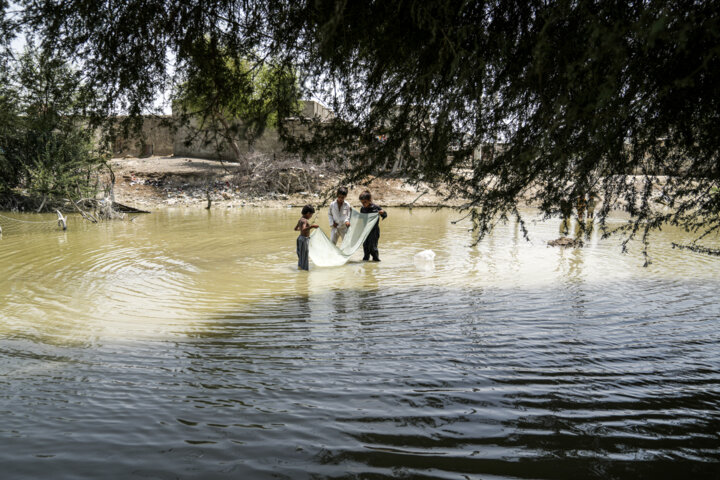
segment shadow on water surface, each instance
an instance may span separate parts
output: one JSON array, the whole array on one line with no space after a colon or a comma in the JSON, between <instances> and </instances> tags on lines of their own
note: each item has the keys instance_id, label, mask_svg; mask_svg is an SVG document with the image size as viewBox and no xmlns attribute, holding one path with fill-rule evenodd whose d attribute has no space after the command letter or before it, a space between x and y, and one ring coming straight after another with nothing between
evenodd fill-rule
<instances>
[{"instance_id":1,"label":"shadow on water surface","mask_svg":"<svg viewBox=\"0 0 720 480\"><path fill-rule=\"evenodd\" d=\"M487 289L413 288L331 289L315 295L283 295L230 307L184 327L182 337L115 343L65 351L79 363L52 373L54 379L32 373L8 376L0 407L6 414L2 439L11 440L0 457L9 472L33 476L49 470L73 472L65 478L92 478L110 463L117 478L238 478L449 478L486 476L508 478L670 478L684 473L696 478L716 478L719 455L720 357L716 327L717 307L710 299L716 284L667 281L595 284L571 282L554 289ZM73 441L60 443L42 436L49 430ZM44 457L23 461L23 451ZM88 451L103 463L87 461Z\"/></svg>"},{"instance_id":2,"label":"shadow on water surface","mask_svg":"<svg viewBox=\"0 0 720 480\"><path fill-rule=\"evenodd\" d=\"M713 478L717 475L720 417L720 357L715 329L717 307L704 301L715 286L665 281L588 285L571 281L557 290L462 290L435 288L410 289L331 290L319 295L291 295L228 310L197 324L184 345L194 374L216 378L214 385L199 385L202 392L187 400L241 411L247 425L256 425L266 445L297 442L295 462L308 463L317 478L454 477L477 474L524 478L670 478L685 473L697 478ZM218 414L207 411L206 426Z\"/></svg>"}]
</instances>

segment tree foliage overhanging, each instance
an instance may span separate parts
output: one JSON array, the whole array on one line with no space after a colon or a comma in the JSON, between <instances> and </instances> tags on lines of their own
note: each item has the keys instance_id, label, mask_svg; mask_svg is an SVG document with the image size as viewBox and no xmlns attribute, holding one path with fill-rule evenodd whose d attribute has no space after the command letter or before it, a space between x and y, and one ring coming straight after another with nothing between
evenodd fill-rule
<instances>
[{"instance_id":1,"label":"tree foliage overhanging","mask_svg":"<svg viewBox=\"0 0 720 480\"><path fill-rule=\"evenodd\" d=\"M291 65L274 62L270 59L256 63L243 56L239 57L230 52L214 38L203 38L196 42L188 61L184 62L180 84L175 89L173 110L181 123L190 126L193 132L186 141L191 141L198 137L206 144L215 143L219 156L223 149L229 149L233 154L235 161L242 164L247 162L239 144L239 140L245 141L250 149L267 128L277 126L278 120L296 116L300 113L300 93L297 76Z\"/></svg>"},{"instance_id":2,"label":"tree foliage overhanging","mask_svg":"<svg viewBox=\"0 0 720 480\"><path fill-rule=\"evenodd\" d=\"M336 116L332 122L308 125L313 135L288 143L292 150L349 161L348 180L359 180L393 165L413 181L443 182L451 186L451 194L466 197L481 236L505 215L518 215L518 201L532 199L547 214L557 213L563 206L594 191L604 200L598 216L603 223L611 207L621 205L632 216L626 227L631 236L673 222L695 231L720 229L720 131L720 11L712 1L683 2L677 1L453 1L391 0L379 2L252 0L189 1L169 0L24 0L22 24L40 33L47 45L83 61L86 75L107 92L105 105L140 114L171 78L170 59L179 67L192 60L192 48L200 38L215 39L234 55L260 62L270 57L303 73L302 86L331 106ZM468 164L468 158L485 146L483 155ZM289 133L279 118L279 132Z\"/></svg>"}]
</instances>

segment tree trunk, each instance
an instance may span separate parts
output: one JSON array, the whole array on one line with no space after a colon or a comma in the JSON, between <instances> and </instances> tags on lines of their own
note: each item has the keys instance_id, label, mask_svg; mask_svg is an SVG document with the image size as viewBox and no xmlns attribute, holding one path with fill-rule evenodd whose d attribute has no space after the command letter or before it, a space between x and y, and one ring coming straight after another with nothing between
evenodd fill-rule
<instances>
[{"instance_id":1,"label":"tree trunk","mask_svg":"<svg viewBox=\"0 0 720 480\"><path fill-rule=\"evenodd\" d=\"M403 165L403 158L402 156L398 156L395 161L391 171L392 174L394 174L401 170Z\"/></svg>"},{"instance_id":2,"label":"tree trunk","mask_svg":"<svg viewBox=\"0 0 720 480\"><path fill-rule=\"evenodd\" d=\"M229 145L233 153L233 155L241 170L246 172L250 169L247 167L249 167L247 159L243 157L237 140L233 134L231 127L228 121L221 115L217 115L218 119L223 126L225 130L225 138Z\"/></svg>"},{"instance_id":3,"label":"tree trunk","mask_svg":"<svg viewBox=\"0 0 720 480\"><path fill-rule=\"evenodd\" d=\"M47 199L47 195L43 194L42 199L42 201L39 208L37 209L37 213L40 213L44 207Z\"/></svg>"}]
</instances>

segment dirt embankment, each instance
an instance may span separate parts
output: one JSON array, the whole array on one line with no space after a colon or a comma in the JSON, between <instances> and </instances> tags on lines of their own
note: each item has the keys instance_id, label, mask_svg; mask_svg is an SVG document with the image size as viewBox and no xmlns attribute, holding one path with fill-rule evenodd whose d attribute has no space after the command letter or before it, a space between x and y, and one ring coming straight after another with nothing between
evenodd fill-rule
<instances>
[{"instance_id":1,"label":"dirt embankment","mask_svg":"<svg viewBox=\"0 0 720 480\"><path fill-rule=\"evenodd\" d=\"M113 159L111 164L116 177L115 193L117 202L142 209L154 209L172 207L206 207L210 197L212 208L255 207L284 207L322 204L337 181L337 173L327 168L283 160L258 162L250 174L241 172L236 164L195 158L167 156L156 156L145 158L126 157ZM442 193L425 185L415 187L404 183L402 179L386 178L376 178L367 186L358 185L348 186L350 190L348 197L352 204L357 204L358 195L367 188L373 193L374 201L382 206L458 206L460 201L446 201Z\"/></svg>"}]
</instances>

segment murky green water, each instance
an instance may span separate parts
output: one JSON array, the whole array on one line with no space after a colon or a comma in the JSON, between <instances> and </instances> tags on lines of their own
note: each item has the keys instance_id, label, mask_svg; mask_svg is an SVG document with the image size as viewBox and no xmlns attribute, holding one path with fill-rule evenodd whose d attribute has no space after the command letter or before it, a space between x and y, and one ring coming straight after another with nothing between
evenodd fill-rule
<instances>
[{"instance_id":1,"label":"murky green water","mask_svg":"<svg viewBox=\"0 0 720 480\"><path fill-rule=\"evenodd\" d=\"M456 212L390 209L380 240L381 264L354 262L338 268L296 272L293 228L299 213L295 210L170 211L94 227L72 217L68 231L0 219L4 232L0 244L0 459L4 478L383 478L718 478L720 474L720 259L670 249L670 241L688 238L673 230L656 236L651 267L645 268L637 245L625 256L614 241L600 242L594 233L583 250L546 248L545 242L558 236L558 223L530 223L532 243L525 242L514 224L500 227L491 238L473 248L467 221L452 225ZM428 248L436 251L435 270L422 271L413 266L413 254ZM15 216L29 221L52 217Z\"/></svg>"}]
</instances>

